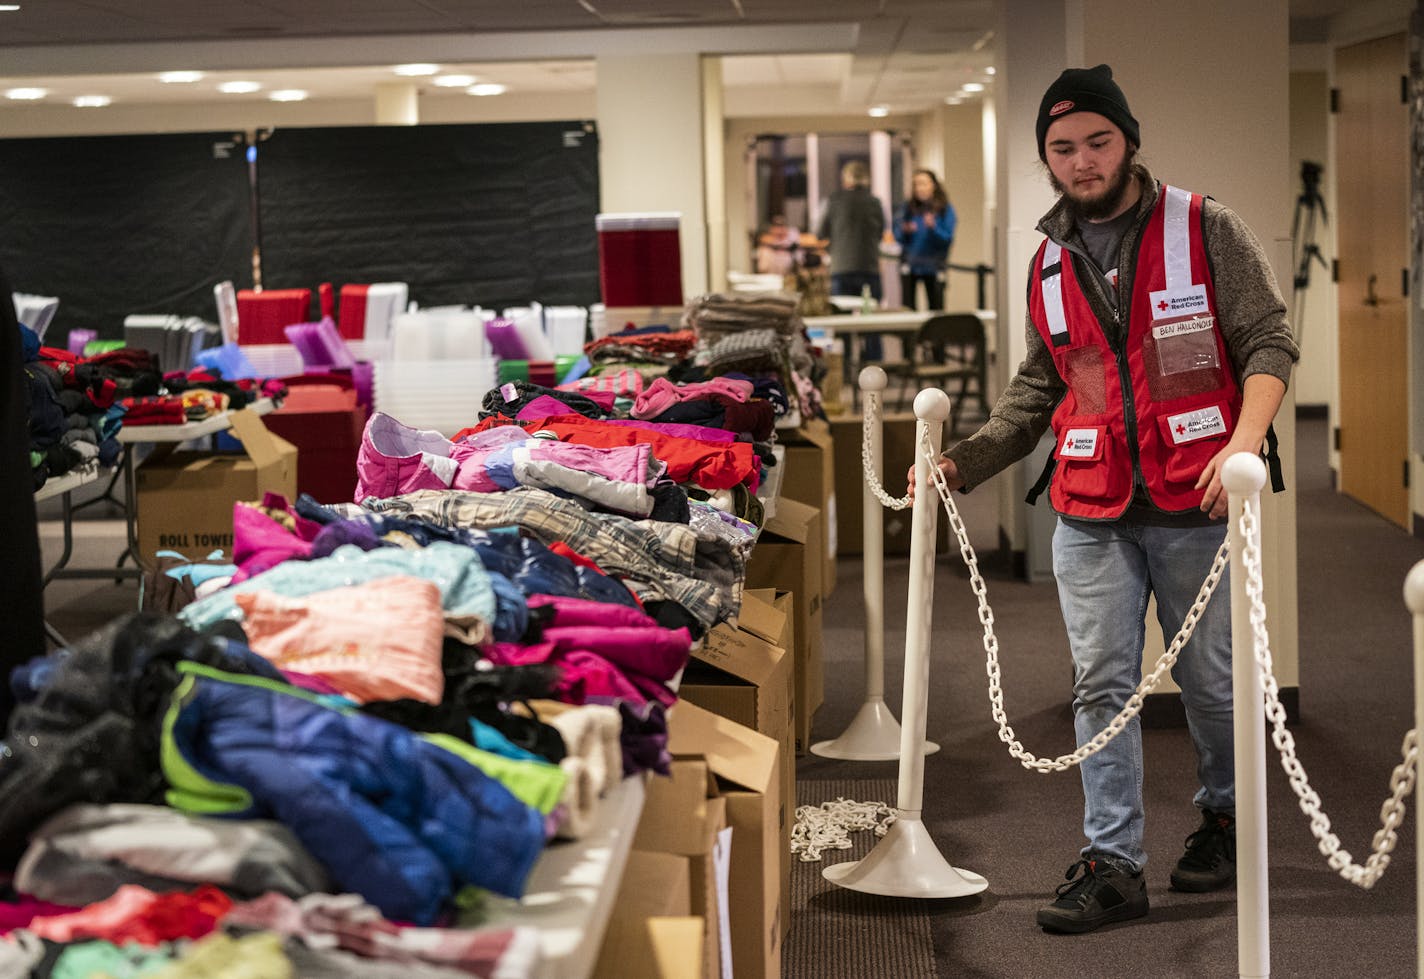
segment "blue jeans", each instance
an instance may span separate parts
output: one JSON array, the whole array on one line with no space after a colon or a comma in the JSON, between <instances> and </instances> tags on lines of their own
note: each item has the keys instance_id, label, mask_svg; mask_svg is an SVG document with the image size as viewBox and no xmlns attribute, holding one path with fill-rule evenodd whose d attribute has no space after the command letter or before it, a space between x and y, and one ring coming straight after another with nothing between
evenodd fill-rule
<instances>
[{"instance_id":1,"label":"blue jeans","mask_svg":"<svg viewBox=\"0 0 1424 979\"><path fill-rule=\"evenodd\" d=\"M1086 743L1122 709L1142 677L1141 660L1149 592L1156 597L1159 620L1168 645L1175 638L1225 536L1226 527L1177 528L1113 522L1089 522L1060 517L1053 539L1053 566L1074 663L1074 709L1077 744ZM1171 673L1181 689L1191 737L1197 750L1199 787L1193 803L1219 812L1234 813L1234 777L1229 566ZM1088 841L1083 851L1114 857L1140 869L1145 863L1141 723L1135 718L1114 740L1080 765L1085 798L1084 831Z\"/></svg>"}]
</instances>

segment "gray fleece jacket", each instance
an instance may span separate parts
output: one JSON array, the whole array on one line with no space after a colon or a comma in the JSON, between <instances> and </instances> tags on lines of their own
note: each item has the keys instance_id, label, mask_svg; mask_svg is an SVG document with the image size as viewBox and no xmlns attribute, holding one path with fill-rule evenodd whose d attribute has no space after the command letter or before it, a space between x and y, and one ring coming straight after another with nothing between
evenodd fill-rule
<instances>
[{"instance_id":1,"label":"gray fleece jacket","mask_svg":"<svg viewBox=\"0 0 1424 979\"><path fill-rule=\"evenodd\" d=\"M1225 206L1207 198L1203 206L1205 246L1214 281L1219 325L1240 384L1252 373L1268 373L1286 382L1300 354L1288 324L1284 302L1262 247L1241 218ZM1027 354L979 432L943 453L955 462L967 492L1028 454L1037 446L1067 388L1054 364L1052 356L1030 317L1026 317ZM1087 299L1115 347L1126 330L1139 239L1162 190L1144 166L1134 168L1143 189L1136 211L1137 219L1120 242L1118 300L1113 303L1082 243L1070 211L1062 199L1039 222L1038 229L1070 252L1079 281L1084 283Z\"/></svg>"}]
</instances>

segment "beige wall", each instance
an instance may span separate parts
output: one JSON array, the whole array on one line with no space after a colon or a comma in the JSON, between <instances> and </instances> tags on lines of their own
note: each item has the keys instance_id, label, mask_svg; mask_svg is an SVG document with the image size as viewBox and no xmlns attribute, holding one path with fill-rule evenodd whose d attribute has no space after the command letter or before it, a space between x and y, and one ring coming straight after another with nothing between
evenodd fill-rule
<instances>
[{"instance_id":1,"label":"beige wall","mask_svg":"<svg viewBox=\"0 0 1424 979\"><path fill-rule=\"evenodd\" d=\"M984 102L974 101L955 106L944 105L921 115L915 133L916 165L930 169L938 174L955 208L958 224L950 258L955 264L974 265L983 262L992 266L992 253L986 240L986 190L983 125ZM977 281L972 274L953 272L949 276L946 303L949 308L973 308ZM993 303L992 291L987 301Z\"/></svg>"},{"instance_id":2,"label":"beige wall","mask_svg":"<svg viewBox=\"0 0 1424 979\"><path fill-rule=\"evenodd\" d=\"M1133 0L1088 0L1084 5L1084 64L1110 63L1141 125L1143 156L1158 178L1213 196L1235 210L1255 232L1288 296L1292 277L1290 225L1294 195L1289 181L1290 62L1287 0L1260 0L1246 5L1232 0L1206 0L1190 5L1152 5L1150 11ZM1295 427L1292 390L1275 422L1288 472L1286 493L1262 493L1263 567L1277 680L1284 686L1298 685L1296 498L1290 462L1294 455ZM1213 25L1210 45L1178 43L1193 36L1203 22Z\"/></svg>"},{"instance_id":3,"label":"beige wall","mask_svg":"<svg viewBox=\"0 0 1424 979\"><path fill-rule=\"evenodd\" d=\"M651 55L598 57L597 119L600 143L600 210L606 212L679 212L684 297L707 291L707 217L704 198L703 71L702 58L696 54Z\"/></svg>"},{"instance_id":4,"label":"beige wall","mask_svg":"<svg viewBox=\"0 0 1424 979\"><path fill-rule=\"evenodd\" d=\"M1335 257L1334 224L1316 217L1314 239L1327 266L1312 264L1309 287L1297 298L1292 288L1287 298L1297 330L1302 356L1293 379L1298 404L1325 405L1336 402L1336 366L1338 357L1336 289L1331 279L1330 262ZM1322 60L1321 70L1292 71L1290 77L1290 166L1286 183L1297 199L1301 192L1301 165L1306 159L1326 166L1329 159L1329 79ZM1334 186L1328 167L1319 187L1328 216L1334 218ZM1301 231L1304 236L1306 216L1301 212ZM1292 203L1293 223L1297 207Z\"/></svg>"}]
</instances>

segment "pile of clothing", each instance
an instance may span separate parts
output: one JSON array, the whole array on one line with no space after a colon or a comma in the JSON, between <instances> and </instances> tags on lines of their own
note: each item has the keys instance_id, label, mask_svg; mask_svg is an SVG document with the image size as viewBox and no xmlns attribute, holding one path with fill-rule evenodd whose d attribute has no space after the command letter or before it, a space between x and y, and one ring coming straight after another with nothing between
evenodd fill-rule
<instances>
[{"instance_id":1,"label":"pile of clothing","mask_svg":"<svg viewBox=\"0 0 1424 979\"><path fill-rule=\"evenodd\" d=\"M620 360L619 385L552 388L517 380L490 392L475 423L450 439L377 412L367 422L358 456L358 484L351 502L269 496L235 505L233 554L191 558L168 552L150 575L146 610L20 669L9 679L19 701L0 749L0 866L16 868L0 911L0 976L11 962L36 961L34 975L103 967L116 974L187 974L237 956L272 962L272 975L527 975L538 968L538 934L486 922L479 909L488 894L519 898L544 848L588 833L602 796L635 772L669 772L665 718L693 646L718 623L736 622L748 557L762 522L759 489L787 394L777 374L703 371L692 361L702 341L689 337L620 347L667 357L650 375Z\"/></svg>"},{"instance_id":2,"label":"pile of clothing","mask_svg":"<svg viewBox=\"0 0 1424 979\"><path fill-rule=\"evenodd\" d=\"M29 419L30 461L34 490L39 490L50 479L78 471L114 466L122 450L116 438L125 410L120 402L127 392L157 376L151 357L144 352L115 351L90 358L77 357L65 351L41 346L38 335L21 324L26 407Z\"/></svg>"}]
</instances>

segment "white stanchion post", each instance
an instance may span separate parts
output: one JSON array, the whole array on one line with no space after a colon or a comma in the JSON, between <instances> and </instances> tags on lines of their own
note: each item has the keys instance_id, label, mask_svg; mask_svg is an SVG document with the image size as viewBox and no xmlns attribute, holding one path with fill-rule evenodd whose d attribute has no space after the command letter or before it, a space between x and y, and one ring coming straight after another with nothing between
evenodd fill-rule
<instances>
[{"instance_id":1,"label":"white stanchion post","mask_svg":"<svg viewBox=\"0 0 1424 979\"><path fill-rule=\"evenodd\" d=\"M966 896L985 890L988 880L977 874L951 866L939 852L922 821L924 752L927 725L929 649L932 615L936 520L940 505L921 446L927 438L936 455L941 445L943 423L950 413L949 397L940 390L922 390L913 402L917 423L915 447L915 483L907 615L902 738L900 747L897 819L885 836L863 860L834 865L823 870L823 877L842 887L868 893L895 897L946 898Z\"/></svg>"},{"instance_id":2,"label":"white stanchion post","mask_svg":"<svg viewBox=\"0 0 1424 979\"><path fill-rule=\"evenodd\" d=\"M1229 535L1231 542L1231 587L1236 811L1238 935L1239 975L1244 979L1264 979L1270 975L1269 930L1269 893L1267 869L1266 748L1263 684L1255 654L1254 635L1250 620L1251 603L1246 590L1245 541L1240 538L1240 519L1247 499L1259 518L1259 494L1267 478L1266 466L1257 455L1245 452L1232 455L1222 467L1221 481L1229 496Z\"/></svg>"},{"instance_id":3,"label":"white stanchion post","mask_svg":"<svg viewBox=\"0 0 1424 979\"><path fill-rule=\"evenodd\" d=\"M902 737L900 725L884 701L884 530L883 506L863 479L863 592L865 607L865 700L848 726L838 738L812 744L810 751L820 756L854 761L885 761L898 759ZM888 382L884 369L872 365L862 369L858 379L863 409L867 414L873 413L872 402L879 403ZM875 424L866 424L873 477L883 487L884 478L882 425L877 415ZM939 751L937 743L925 742L925 753Z\"/></svg>"},{"instance_id":4,"label":"white stanchion post","mask_svg":"<svg viewBox=\"0 0 1424 979\"><path fill-rule=\"evenodd\" d=\"M1412 567L1405 580L1404 591L1405 602L1413 617L1414 657L1415 731L1424 731L1424 560ZM1424 979L1424 862L1416 854L1416 967L1418 979ZM1424 761L1417 760L1415 773L1416 813L1424 812Z\"/></svg>"}]
</instances>

